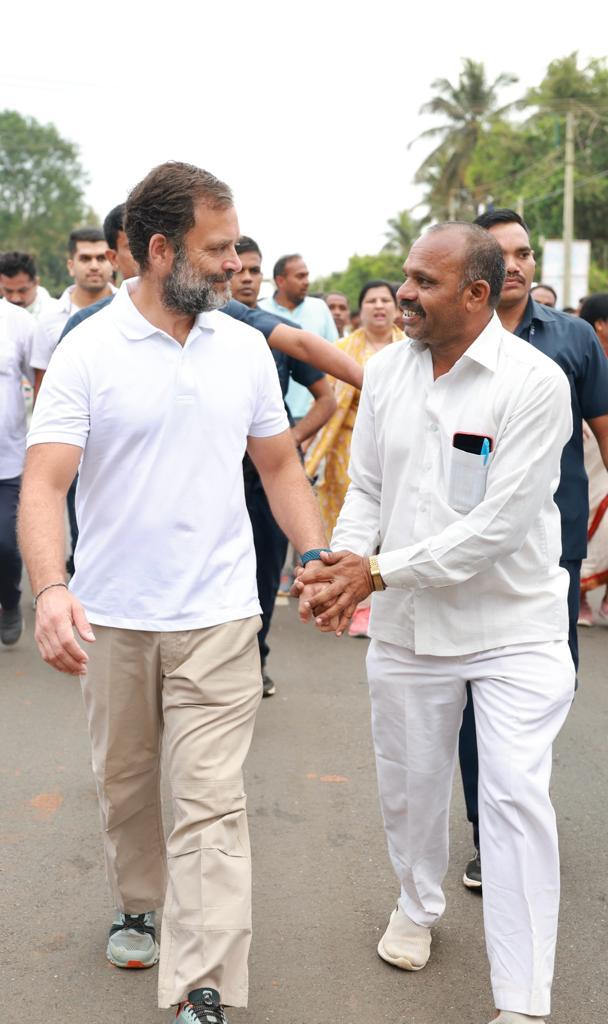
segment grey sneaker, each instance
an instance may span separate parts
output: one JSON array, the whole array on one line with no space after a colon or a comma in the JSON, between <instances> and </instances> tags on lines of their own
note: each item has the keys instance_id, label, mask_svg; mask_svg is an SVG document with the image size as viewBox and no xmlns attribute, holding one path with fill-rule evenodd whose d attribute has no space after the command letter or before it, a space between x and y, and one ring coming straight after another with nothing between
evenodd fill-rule
<instances>
[{"instance_id":1,"label":"grey sneaker","mask_svg":"<svg viewBox=\"0 0 608 1024\"><path fill-rule=\"evenodd\" d=\"M276 691L276 687L274 681L264 672L262 673L263 691L263 697L265 698L274 695Z\"/></svg>"},{"instance_id":2,"label":"grey sneaker","mask_svg":"<svg viewBox=\"0 0 608 1024\"><path fill-rule=\"evenodd\" d=\"M191 991L188 995L188 999L180 1003L175 1020L175 1024L229 1024L220 1002L220 996L217 990L205 987Z\"/></svg>"},{"instance_id":3,"label":"grey sneaker","mask_svg":"<svg viewBox=\"0 0 608 1024\"><path fill-rule=\"evenodd\" d=\"M154 911L135 915L131 915L117 911L114 922L111 927L106 954L109 961L114 965L121 968L148 968L153 966L158 962L160 950L156 940Z\"/></svg>"},{"instance_id":4,"label":"grey sneaker","mask_svg":"<svg viewBox=\"0 0 608 1024\"><path fill-rule=\"evenodd\" d=\"M474 857L467 865L463 877L463 882L464 886L470 889L481 890L482 886L482 879L480 853L477 849Z\"/></svg>"},{"instance_id":5,"label":"grey sneaker","mask_svg":"<svg viewBox=\"0 0 608 1024\"><path fill-rule=\"evenodd\" d=\"M19 604L16 608L8 610L3 608L0 620L0 637L2 644L9 646L17 643L21 635L23 627L23 617Z\"/></svg>"}]
</instances>

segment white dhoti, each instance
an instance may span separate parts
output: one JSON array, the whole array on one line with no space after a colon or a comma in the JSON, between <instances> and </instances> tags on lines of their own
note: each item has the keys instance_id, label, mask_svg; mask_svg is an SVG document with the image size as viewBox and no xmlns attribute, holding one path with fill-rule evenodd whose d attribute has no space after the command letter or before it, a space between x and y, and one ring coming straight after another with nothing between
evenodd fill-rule
<instances>
[{"instance_id":1,"label":"white dhoti","mask_svg":"<svg viewBox=\"0 0 608 1024\"><path fill-rule=\"evenodd\" d=\"M471 682L475 709L479 758L479 809L485 933L495 1005L500 1009L541 1016L549 1014L560 891L558 843L554 810L549 797L552 745L568 713L574 690L574 668L566 640L513 646L456 657L423 656L396 645L372 640L367 659L372 712L372 723L381 804L391 859L401 886L399 904L411 920L426 927L435 925L446 907L442 884L448 865L449 804L467 681Z\"/></svg>"}]
</instances>

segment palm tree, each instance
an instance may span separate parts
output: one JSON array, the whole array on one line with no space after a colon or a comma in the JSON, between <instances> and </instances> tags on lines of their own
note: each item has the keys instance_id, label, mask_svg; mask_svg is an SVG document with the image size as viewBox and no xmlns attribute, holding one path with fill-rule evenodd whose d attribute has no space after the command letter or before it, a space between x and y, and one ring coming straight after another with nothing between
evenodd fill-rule
<instances>
[{"instance_id":1,"label":"palm tree","mask_svg":"<svg viewBox=\"0 0 608 1024\"><path fill-rule=\"evenodd\" d=\"M452 218L476 212L474 199L466 184L466 172L480 135L494 119L501 117L513 104L498 107L497 102L499 90L517 82L517 77L509 73L502 73L491 83L487 82L484 64L466 57L456 86L446 79L437 79L431 85L437 94L420 108L420 113L444 117L444 123L423 132L413 142L429 138L440 138L439 144L425 159L416 173L415 182L427 185L428 191L425 200L433 216L442 215Z\"/></svg>"},{"instance_id":2,"label":"palm tree","mask_svg":"<svg viewBox=\"0 0 608 1024\"><path fill-rule=\"evenodd\" d=\"M386 241L382 249L383 252L395 253L400 256L405 256L419 233L420 227L418 222L413 219L408 210L398 212L394 217L388 219L385 234Z\"/></svg>"}]
</instances>

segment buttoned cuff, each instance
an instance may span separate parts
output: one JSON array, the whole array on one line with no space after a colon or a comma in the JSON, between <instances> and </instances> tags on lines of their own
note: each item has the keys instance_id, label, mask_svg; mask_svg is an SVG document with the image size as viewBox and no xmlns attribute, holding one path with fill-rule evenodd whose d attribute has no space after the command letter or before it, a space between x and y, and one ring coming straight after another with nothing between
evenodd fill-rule
<instances>
[{"instance_id":1,"label":"buttoned cuff","mask_svg":"<svg viewBox=\"0 0 608 1024\"><path fill-rule=\"evenodd\" d=\"M402 589L419 589L419 582L413 569L407 562L407 548L395 551L380 553L377 557L381 576L386 586Z\"/></svg>"}]
</instances>

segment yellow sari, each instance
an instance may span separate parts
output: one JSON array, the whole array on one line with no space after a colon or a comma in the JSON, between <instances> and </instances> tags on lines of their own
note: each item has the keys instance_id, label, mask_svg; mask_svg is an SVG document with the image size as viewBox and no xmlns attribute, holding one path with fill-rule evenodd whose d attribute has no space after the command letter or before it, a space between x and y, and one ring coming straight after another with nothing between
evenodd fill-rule
<instances>
[{"instance_id":1,"label":"yellow sari","mask_svg":"<svg viewBox=\"0 0 608 1024\"><path fill-rule=\"evenodd\" d=\"M352 434L359 403L360 391L353 386L331 378L338 407L332 417L316 437L306 457L305 468L308 475L313 478L321 462L325 459L324 477L316 489L319 505L327 536L330 540L350 482L348 472ZM376 353L365 337L365 329L361 328L334 344L355 359L361 367ZM403 332L394 325L392 333L392 342L405 338Z\"/></svg>"}]
</instances>

